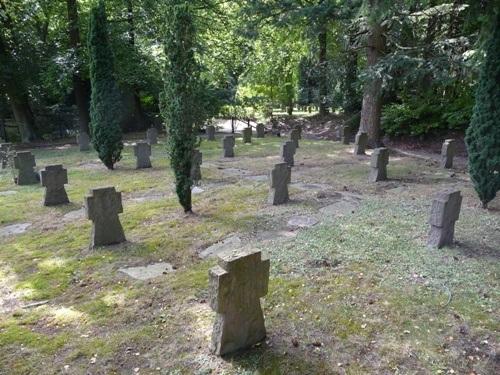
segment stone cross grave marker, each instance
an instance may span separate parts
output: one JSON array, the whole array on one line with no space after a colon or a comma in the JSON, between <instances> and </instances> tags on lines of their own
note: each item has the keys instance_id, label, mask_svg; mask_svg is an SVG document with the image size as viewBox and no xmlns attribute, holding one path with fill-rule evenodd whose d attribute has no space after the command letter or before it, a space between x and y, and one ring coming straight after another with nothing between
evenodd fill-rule
<instances>
[{"instance_id":1,"label":"stone cross grave marker","mask_svg":"<svg viewBox=\"0 0 500 375\"><path fill-rule=\"evenodd\" d=\"M208 125L206 129L207 137L208 140L210 141L214 141L215 139L215 126L211 125Z\"/></svg>"},{"instance_id":2,"label":"stone cross grave marker","mask_svg":"<svg viewBox=\"0 0 500 375\"><path fill-rule=\"evenodd\" d=\"M355 143L354 154L357 155L364 155L365 153L366 148L368 140L368 136L366 132L358 132L356 135L355 139Z\"/></svg>"},{"instance_id":3,"label":"stone cross grave marker","mask_svg":"<svg viewBox=\"0 0 500 375\"><path fill-rule=\"evenodd\" d=\"M149 143L145 142L139 142L134 145L134 154L136 158L136 169L150 168L152 167L150 158L151 154L151 146Z\"/></svg>"},{"instance_id":4,"label":"stone cross grave marker","mask_svg":"<svg viewBox=\"0 0 500 375\"><path fill-rule=\"evenodd\" d=\"M378 148L373 151L371 157L370 164L370 168L369 182L376 182L380 181L387 180L387 165L389 162L389 150L386 148Z\"/></svg>"},{"instance_id":5,"label":"stone cross grave marker","mask_svg":"<svg viewBox=\"0 0 500 375\"><path fill-rule=\"evenodd\" d=\"M27 151L17 152L14 158L14 167L18 170L17 177L17 185L23 185L38 184L38 178L37 174L34 170L35 165L36 167L35 159L31 152Z\"/></svg>"},{"instance_id":6,"label":"stone cross grave marker","mask_svg":"<svg viewBox=\"0 0 500 375\"><path fill-rule=\"evenodd\" d=\"M296 128L291 131L290 136L291 141L294 143L295 147L295 148L299 148L299 144L300 134L299 130Z\"/></svg>"},{"instance_id":7,"label":"stone cross grave marker","mask_svg":"<svg viewBox=\"0 0 500 375\"><path fill-rule=\"evenodd\" d=\"M88 134L84 132L80 132L77 136L77 142L79 146L79 150L82 151L89 151L90 147L90 138Z\"/></svg>"},{"instance_id":8,"label":"stone cross grave marker","mask_svg":"<svg viewBox=\"0 0 500 375\"><path fill-rule=\"evenodd\" d=\"M287 141L281 145L281 156L283 161L287 163L290 167L294 166L294 155L296 151L296 149L295 145L293 141Z\"/></svg>"},{"instance_id":9,"label":"stone cross grave marker","mask_svg":"<svg viewBox=\"0 0 500 375\"><path fill-rule=\"evenodd\" d=\"M125 241L125 235L118 215L123 212L122 199L121 192L117 192L114 187L105 187L101 188L92 189L89 194L85 198L85 205L87 218L93 222L91 238L91 248L98 246L103 246L120 243Z\"/></svg>"},{"instance_id":10,"label":"stone cross grave marker","mask_svg":"<svg viewBox=\"0 0 500 375\"><path fill-rule=\"evenodd\" d=\"M41 183L45 187L44 204L46 206L51 206L69 203L69 201L64 185L68 183L67 170L61 165L50 165L45 167L40 173Z\"/></svg>"},{"instance_id":11,"label":"stone cross grave marker","mask_svg":"<svg viewBox=\"0 0 500 375\"><path fill-rule=\"evenodd\" d=\"M252 128L250 127L246 127L248 128L243 129L243 142L246 143L251 143L252 141Z\"/></svg>"},{"instance_id":12,"label":"stone cross grave marker","mask_svg":"<svg viewBox=\"0 0 500 375\"><path fill-rule=\"evenodd\" d=\"M265 127L263 123L258 123L256 126L257 139L258 138L264 138L265 136Z\"/></svg>"},{"instance_id":13,"label":"stone cross grave marker","mask_svg":"<svg viewBox=\"0 0 500 375\"><path fill-rule=\"evenodd\" d=\"M150 145L153 145L158 143L158 130L155 128L149 128L147 131L146 135L147 141Z\"/></svg>"},{"instance_id":14,"label":"stone cross grave marker","mask_svg":"<svg viewBox=\"0 0 500 375\"><path fill-rule=\"evenodd\" d=\"M9 164L9 160L10 154L12 148L12 144L10 143L0 143L0 168L3 169L7 168Z\"/></svg>"},{"instance_id":15,"label":"stone cross grave marker","mask_svg":"<svg viewBox=\"0 0 500 375\"><path fill-rule=\"evenodd\" d=\"M445 140L442 146L441 155L441 167L444 168L449 169L453 167L453 159L456 153L456 140L452 139L449 139Z\"/></svg>"},{"instance_id":16,"label":"stone cross grave marker","mask_svg":"<svg viewBox=\"0 0 500 375\"><path fill-rule=\"evenodd\" d=\"M224 136L222 143L223 143L223 156L226 157L234 157L234 153L235 139L233 135L226 135L228 136Z\"/></svg>"},{"instance_id":17,"label":"stone cross grave marker","mask_svg":"<svg viewBox=\"0 0 500 375\"><path fill-rule=\"evenodd\" d=\"M192 159L191 174L191 178L195 185L202 179L201 173L201 169L200 167L202 163L202 154L199 150L195 149L193 153Z\"/></svg>"},{"instance_id":18,"label":"stone cross grave marker","mask_svg":"<svg viewBox=\"0 0 500 375\"><path fill-rule=\"evenodd\" d=\"M455 223L459 217L461 207L462 197L459 190L445 190L436 194L432 203L429 223L431 227L428 240L428 247L434 247L441 248L441 247L454 244L453 243Z\"/></svg>"},{"instance_id":19,"label":"stone cross grave marker","mask_svg":"<svg viewBox=\"0 0 500 375\"><path fill-rule=\"evenodd\" d=\"M268 203L274 205L278 205L283 204L289 201L289 197L288 186L291 182L291 167L286 163L280 163L275 165L273 169L270 173L270 189L268 199Z\"/></svg>"},{"instance_id":20,"label":"stone cross grave marker","mask_svg":"<svg viewBox=\"0 0 500 375\"><path fill-rule=\"evenodd\" d=\"M217 355L223 355L250 347L264 339L266 335L263 313L259 299L267 294L268 289L270 262L268 258L263 256L260 250L254 249L239 249L237 250L228 250L218 255L218 265L209 270L210 307L216 312L212 335L211 351Z\"/></svg>"}]
</instances>

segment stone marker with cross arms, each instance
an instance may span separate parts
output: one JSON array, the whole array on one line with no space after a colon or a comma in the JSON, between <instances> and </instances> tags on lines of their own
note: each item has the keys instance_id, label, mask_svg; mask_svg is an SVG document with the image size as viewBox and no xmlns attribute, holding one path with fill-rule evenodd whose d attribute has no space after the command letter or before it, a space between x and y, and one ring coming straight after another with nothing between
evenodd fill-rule
<instances>
[{"instance_id":1,"label":"stone marker with cross arms","mask_svg":"<svg viewBox=\"0 0 500 375\"><path fill-rule=\"evenodd\" d=\"M290 134L290 140L295 143L294 144L296 149L299 148L299 144L300 134L299 130L296 128L292 130Z\"/></svg>"},{"instance_id":2,"label":"stone marker with cross arms","mask_svg":"<svg viewBox=\"0 0 500 375\"><path fill-rule=\"evenodd\" d=\"M21 152L17 152L14 158L14 167L18 170L17 177L17 185L24 185L37 184L39 181L37 173L34 170L35 165L36 167L35 159L32 153L28 151Z\"/></svg>"},{"instance_id":3,"label":"stone marker with cross arms","mask_svg":"<svg viewBox=\"0 0 500 375\"><path fill-rule=\"evenodd\" d=\"M273 169L270 173L270 189L268 199L268 203L274 205L278 205L283 204L289 201L289 197L288 186L291 182L291 167L286 163L280 163L275 165Z\"/></svg>"},{"instance_id":4,"label":"stone marker with cross arms","mask_svg":"<svg viewBox=\"0 0 500 375\"><path fill-rule=\"evenodd\" d=\"M158 130L155 128L149 128L147 131L146 135L147 141L150 145L153 145L158 143Z\"/></svg>"},{"instance_id":5,"label":"stone marker with cross arms","mask_svg":"<svg viewBox=\"0 0 500 375\"><path fill-rule=\"evenodd\" d=\"M121 192L117 192L114 187L93 188L85 198L85 206L87 218L93 222L91 243L90 247L103 246L120 243L126 240L122 226L118 215L123 212L122 199Z\"/></svg>"},{"instance_id":6,"label":"stone marker with cross arms","mask_svg":"<svg viewBox=\"0 0 500 375\"><path fill-rule=\"evenodd\" d=\"M457 144L456 140L452 139L448 139L443 142L441 153L441 162L440 164L442 168L444 168L449 169L453 167L453 159L456 153L456 144Z\"/></svg>"},{"instance_id":7,"label":"stone marker with cross arms","mask_svg":"<svg viewBox=\"0 0 500 375\"><path fill-rule=\"evenodd\" d=\"M252 141L252 128L250 127L246 127L248 128L244 128L242 132L243 136L243 142L246 143L251 143Z\"/></svg>"},{"instance_id":8,"label":"stone marker with cross arms","mask_svg":"<svg viewBox=\"0 0 500 375\"><path fill-rule=\"evenodd\" d=\"M64 185L68 183L67 170L61 165L51 165L47 166L40 172L41 184L46 188L44 198L44 206L51 206L69 203L69 201Z\"/></svg>"},{"instance_id":9,"label":"stone marker with cross arms","mask_svg":"<svg viewBox=\"0 0 500 375\"><path fill-rule=\"evenodd\" d=\"M265 136L265 127L263 123L258 123L256 126L257 139L258 138L264 138Z\"/></svg>"},{"instance_id":10,"label":"stone marker with cross arms","mask_svg":"<svg viewBox=\"0 0 500 375\"><path fill-rule=\"evenodd\" d=\"M294 155L296 151L296 149L295 145L293 141L287 141L281 145L281 156L283 161L287 163L290 167L294 167Z\"/></svg>"},{"instance_id":11,"label":"stone marker with cross arms","mask_svg":"<svg viewBox=\"0 0 500 375\"><path fill-rule=\"evenodd\" d=\"M211 350L215 355L223 355L250 347L264 339L266 334L263 314L259 299L267 294L268 289L270 262L268 258L263 256L260 250L254 249L239 249L224 251L218 255L218 265L209 270L210 307L217 313L213 328Z\"/></svg>"},{"instance_id":12,"label":"stone marker with cross arms","mask_svg":"<svg viewBox=\"0 0 500 375\"><path fill-rule=\"evenodd\" d=\"M431 227L427 245L430 247L434 247L441 248L441 247L454 244L453 243L455 223L459 217L461 207L462 197L459 190L445 190L436 194L432 203L429 223Z\"/></svg>"},{"instance_id":13,"label":"stone marker with cross arms","mask_svg":"<svg viewBox=\"0 0 500 375\"><path fill-rule=\"evenodd\" d=\"M368 134L365 132L358 132L356 135L355 139L355 143L354 154L357 155L365 155L365 152L368 140Z\"/></svg>"},{"instance_id":14,"label":"stone marker with cross arms","mask_svg":"<svg viewBox=\"0 0 500 375\"><path fill-rule=\"evenodd\" d=\"M207 137L208 140L210 141L214 141L215 139L215 126L211 125L208 125L206 129Z\"/></svg>"},{"instance_id":15,"label":"stone marker with cross arms","mask_svg":"<svg viewBox=\"0 0 500 375\"><path fill-rule=\"evenodd\" d=\"M370 169L369 182L375 182L387 180L387 165L389 162L389 150L386 148L378 148L373 151L371 156L370 165Z\"/></svg>"},{"instance_id":16,"label":"stone marker with cross arms","mask_svg":"<svg viewBox=\"0 0 500 375\"><path fill-rule=\"evenodd\" d=\"M89 151L90 147L90 138L88 134L84 132L80 132L77 136L77 142L79 146L79 150L82 151Z\"/></svg>"},{"instance_id":17,"label":"stone marker with cross arms","mask_svg":"<svg viewBox=\"0 0 500 375\"><path fill-rule=\"evenodd\" d=\"M222 144L223 142L223 156L226 157L234 157L234 153L235 139L233 135L228 135L223 138Z\"/></svg>"},{"instance_id":18,"label":"stone marker with cross arms","mask_svg":"<svg viewBox=\"0 0 500 375\"><path fill-rule=\"evenodd\" d=\"M152 167L150 158L151 154L151 146L149 143L145 142L139 142L134 145L134 154L136 158L136 169L150 168Z\"/></svg>"}]
</instances>

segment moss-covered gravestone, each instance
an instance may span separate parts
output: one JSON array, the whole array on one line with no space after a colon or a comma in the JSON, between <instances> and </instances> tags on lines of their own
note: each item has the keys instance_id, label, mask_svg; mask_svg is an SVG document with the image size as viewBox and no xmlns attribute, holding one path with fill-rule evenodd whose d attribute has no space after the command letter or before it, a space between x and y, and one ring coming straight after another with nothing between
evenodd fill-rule
<instances>
[{"instance_id":1,"label":"moss-covered gravestone","mask_svg":"<svg viewBox=\"0 0 500 375\"><path fill-rule=\"evenodd\" d=\"M28 151L21 152L17 152L14 158L14 166L17 171L16 183L19 185L25 185L38 184L39 180L38 176L34 169L36 165L35 159L32 153Z\"/></svg>"},{"instance_id":2,"label":"moss-covered gravestone","mask_svg":"<svg viewBox=\"0 0 500 375\"><path fill-rule=\"evenodd\" d=\"M246 143L251 143L252 141L252 128L250 127L246 127L248 128L243 129L243 142Z\"/></svg>"},{"instance_id":3,"label":"moss-covered gravestone","mask_svg":"<svg viewBox=\"0 0 500 375\"><path fill-rule=\"evenodd\" d=\"M69 201L64 185L68 183L67 170L61 165L51 165L46 167L40 172L41 184L45 187L44 204L46 206L52 206L64 204L69 203Z\"/></svg>"},{"instance_id":4,"label":"moss-covered gravestone","mask_svg":"<svg viewBox=\"0 0 500 375\"><path fill-rule=\"evenodd\" d=\"M295 143L292 141L286 141L281 147L281 159L291 167L295 166L294 165L294 155L296 151Z\"/></svg>"},{"instance_id":5,"label":"moss-covered gravestone","mask_svg":"<svg viewBox=\"0 0 500 375\"><path fill-rule=\"evenodd\" d=\"M265 127L263 123L258 123L256 126L256 134L257 138L264 138L265 136Z\"/></svg>"},{"instance_id":6,"label":"moss-covered gravestone","mask_svg":"<svg viewBox=\"0 0 500 375\"><path fill-rule=\"evenodd\" d=\"M443 143L441 151L441 162L440 164L442 168L444 168L449 169L453 167L453 159L456 153L456 141L453 139L448 139L443 142Z\"/></svg>"},{"instance_id":7,"label":"moss-covered gravestone","mask_svg":"<svg viewBox=\"0 0 500 375\"><path fill-rule=\"evenodd\" d=\"M288 185L291 181L291 167L286 163L280 163L275 165L273 169L270 173L270 188L268 200L268 204L277 205L283 204L289 201Z\"/></svg>"},{"instance_id":8,"label":"moss-covered gravestone","mask_svg":"<svg viewBox=\"0 0 500 375\"><path fill-rule=\"evenodd\" d=\"M208 127L207 125L206 131L207 135L207 139L210 141L214 141L215 139L215 126L211 125L209 125Z\"/></svg>"},{"instance_id":9,"label":"moss-covered gravestone","mask_svg":"<svg viewBox=\"0 0 500 375\"><path fill-rule=\"evenodd\" d=\"M356 135L355 139L355 143L354 154L357 155L365 155L365 152L368 140L368 134L364 132L358 132Z\"/></svg>"},{"instance_id":10,"label":"moss-covered gravestone","mask_svg":"<svg viewBox=\"0 0 500 375\"><path fill-rule=\"evenodd\" d=\"M224 137L222 142L223 144L223 156L226 157L234 157L234 153L235 139L233 135L229 135Z\"/></svg>"},{"instance_id":11,"label":"moss-covered gravestone","mask_svg":"<svg viewBox=\"0 0 500 375\"><path fill-rule=\"evenodd\" d=\"M263 312L260 303L260 298L265 296L268 291L270 260L262 256L261 251L256 249L240 249L236 250L229 250L219 254L218 259L218 264L209 271L210 306L217 313L213 328L211 350L215 355L223 355L250 347L264 339L266 335Z\"/></svg>"},{"instance_id":12,"label":"moss-covered gravestone","mask_svg":"<svg viewBox=\"0 0 500 375\"><path fill-rule=\"evenodd\" d=\"M452 245L453 243L455 224L459 217L462 200L461 194L459 190L448 190L437 193L432 203L429 222L431 226L427 246L440 248L448 245Z\"/></svg>"},{"instance_id":13,"label":"moss-covered gravestone","mask_svg":"<svg viewBox=\"0 0 500 375\"><path fill-rule=\"evenodd\" d=\"M375 182L387 180L387 165L389 162L389 150L386 148L378 148L373 151L371 156L370 165L370 169L369 182Z\"/></svg>"},{"instance_id":14,"label":"moss-covered gravestone","mask_svg":"<svg viewBox=\"0 0 500 375\"><path fill-rule=\"evenodd\" d=\"M89 194L85 198L85 205L87 218L93 222L90 247L103 246L120 243L126 240L122 226L118 215L123 212L122 199L121 192L117 192L114 187L105 187L101 188L92 189Z\"/></svg>"},{"instance_id":15,"label":"moss-covered gravestone","mask_svg":"<svg viewBox=\"0 0 500 375\"><path fill-rule=\"evenodd\" d=\"M150 158L151 154L151 145L146 142L139 142L134 145L134 154L136 158L136 169L150 168L152 167Z\"/></svg>"}]
</instances>

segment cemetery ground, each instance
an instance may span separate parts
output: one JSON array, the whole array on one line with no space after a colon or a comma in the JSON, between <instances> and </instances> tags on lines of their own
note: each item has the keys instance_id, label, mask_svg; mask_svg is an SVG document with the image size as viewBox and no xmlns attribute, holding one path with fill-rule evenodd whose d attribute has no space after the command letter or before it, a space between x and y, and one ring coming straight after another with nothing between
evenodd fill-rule
<instances>
[{"instance_id":1,"label":"cemetery ground","mask_svg":"<svg viewBox=\"0 0 500 375\"><path fill-rule=\"evenodd\" d=\"M498 197L488 210L481 209L463 165L445 171L434 161L392 153L388 167L388 181L368 184L369 156L353 156L353 145L303 139L295 156L289 204L269 207L267 175L278 159L282 138L252 139L252 144L244 146L238 137L234 158L223 159L219 134L216 142L203 142L202 182L193 197L195 214L185 216L176 199L172 174L163 144L153 146L152 169L136 170L132 146L126 146L124 156L115 171L107 171L93 152L79 152L75 145L33 150L39 169L46 165L62 163L68 170L69 183L66 187L71 204L55 207L42 207L44 189L40 186L14 186L10 171L0 171L0 373L11 374L357 374L379 373L424 374L498 374L500 204ZM208 353L214 315L208 304L208 271L217 261L209 254L223 248L253 246L268 253L271 261L269 292L262 302L268 336L264 342L247 351L221 359ZM120 217L128 241L124 244L89 250L91 225L81 208L88 189L100 186L114 186L123 193L124 212ZM434 193L447 187L459 187L464 198L455 236L456 246L430 250L426 246L430 205ZM152 264L164 262L165 273L147 280L136 280L118 269Z\"/></svg>"}]
</instances>

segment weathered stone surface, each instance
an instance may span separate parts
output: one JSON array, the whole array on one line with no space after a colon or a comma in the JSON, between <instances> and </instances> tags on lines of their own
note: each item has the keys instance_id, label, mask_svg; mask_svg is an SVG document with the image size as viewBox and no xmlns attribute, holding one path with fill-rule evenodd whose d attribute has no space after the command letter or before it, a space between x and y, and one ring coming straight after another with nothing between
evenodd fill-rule
<instances>
[{"instance_id":1,"label":"weathered stone surface","mask_svg":"<svg viewBox=\"0 0 500 375\"><path fill-rule=\"evenodd\" d=\"M252 128L250 127L246 127L248 128L243 129L242 133L243 135L243 142L246 143L251 143L252 141Z\"/></svg>"},{"instance_id":2,"label":"weathered stone surface","mask_svg":"<svg viewBox=\"0 0 500 375\"><path fill-rule=\"evenodd\" d=\"M428 247L434 247L441 248L441 247L454 244L453 243L455 224L459 217L462 200L461 194L459 190L446 190L436 194L432 203L429 223L431 227L428 240Z\"/></svg>"},{"instance_id":3,"label":"weathered stone surface","mask_svg":"<svg viewBox=\"0 0 500 375\"><path fill-rule=\"evenodd\" d=\"M295 147L295 148L299 148L299 144L300 134L299 130L296 128L292 130L290 134L290 140L294 143Z\"/></svg>"},{"instance_id":4,"label":"weathered stone surface","mask_svg":"<svg viewBox=\"0 0 500 375\"><path fill-rule=\"evenodd\" d=\"M256 126L256 130L257 138L264 138L265 136L265 127L263 123L258 123Z\"/></svg>"},{"instance_id":5,"label":"weathered stone surface","mask_svg":"<svg viewBox=\"0 0 500 375\"><path fill-rule=\"evenodd\" d=\"M89 151L90 147L90 138L88 134L84 132L82 132L77 135L77 143L79 146L79 150L82 151Z\"/></svg>"},{"instance_id":6,"label":"weathered stone surface","mask_svg":"<svg viewBox=\"0 0 500 375\"><path fill-rule=\"evenodd\" d=\"M456 153L457 145L457 144L456 140L452 139L449 139L445 140L442 146L441 155L441 160L440 164L442 168L444 168L449 169L453 167L453 159Z\"/></svg>"},{"instance_id":7,"label":"weathered stone surface","mask_svg":"<svg viewBox=\"0 0 500 375\"><path fill-rule=\"evenodd\" d=\"M102 246L120 243L125 241L125 236L118 214L123 213L122 199L121 192L117 192L114 187L104 187L102 188L92 189L89 194L85 198L85 205L87 218L93 222L91 240L91 248L98 246Z\"/></svg>"},{"instance_id":8,"label":"weathered stone surface","mask_svg":"<svg viewBox=\"0 0 500 375\"><path fill-rule=\"evenodd\" d=\"M296 151L296 149L295 145L293 141L286 141L281 147L281 159L291 167L295 166L294 165L294 155Z\"/></svg>"},{"instance_id":9,"label":"weathered stone surface","mask_svg":"<svg viewBox=\"0 0 500 375\"><path fill-rule=\"evenodd\" d=\"M318 223L318 219L315 218L311 216L300 215L298 216L293 216L288 220L287 225L288 227L295 228L308 228L313 226Z\"/></svg>"},{"instance_id":10,"label":"weathered stone surface","mask_svg":"<svg viewBox=\"0 0 500 375\"><path fill-rule=\"evenodd\" d=\"M368 136L367 133L363 132L358 132L356 135L355 139L355 143L354 154L357 155L364 155L365 153L366 148L368 140Z\"/></svg>"},{"instance_id":11,"label":"weathered stone surface","mask_svg":"<svg viewBox=\"0 0 500 375\"><path fill-rule=\"evenodd\" d=\"M229 250L236 249L242 247L242 241L237 235L233 235L229 237L208 247L199 253L199 257L203 259L214 256L222 252Z\"/></svg>"},{"instance_id":12,"label":"weathered stone surface","mask_svg":"<svg viewBox=\"0 0 500 375\"><path fill-rule=\"evenodd\" d=\"M222 142L223 144L223 156L226 157L234 157L234 153L235 139L233 135L229 135L224 137Z\"/></svg>"},{"instance_id":13,"label":"weathered stone surface","mask_svg":"<svg viewBox=\"0 0 500 375\"><path fill-rule=\"evenodd\" d=\"M349 144L350 134L350 129L348 126L342 125L338 128L338 139L343 143L341 144L347 145Z\"/></svg>"},{"instance_id":14,"label":"weathered stone surface","mask_svg":"<svg viewBox=\"0 0 500 375\"><path fill-rule=\"evenodd\" d=\"M0 237L3 237L17 234L21 234L25 232L32 224L30 223L22 223L20 224L14 224L2 227L0 227Z\"/></svg>"},{"instance_id":15,"label":"weathered stone surface","mask_svg":"<svg viewBox=\"0 0 500 375\"><path fill-rule=\"evenodd\" d=\"M64 185L68 183L67 170L61 165L50 165L40 172L41 184L45 187L44 204L46 206L51 206L69 203L69 201Z\"/></svg>"},{"instance_id":16,"label":"weathered stone surface","mask_svg":"<svg viewBox=\"0 0 500 375\"><path fill-rule=\"evenodd\" d=\"M151 146L149 143L145 142L138 142L133 146L134 150L134 154L136 158L136 169L150 168L152 167L150 158L151 154Z\"/></svg>"},{"instance_id":17,"label":"weathered stone surface","mask_svg":"<svg viewBox=\"0 0 500 375\"><path fill-rule=\"evenodd\" d=\"M291 167L286 163L280 163L276 164L270 174L270 188L268 200L268 204L276 205L283 204L289 201L288 185L291 181Z\"/></svg>"},{"instance_id":18,"label":"weathered stone surface","mask_svg":"<svg viewBox=\"0 0 500 375\"><path fill-rule=\"evenodd\" d=\"M163 275L174 271L173 266L169 263L164 262L160 262L144 266L121 268L117 271L124 273L133 278L139 280L149 280Z\"/></svg>"},{"instance_id":19,"label":"weathered stone surface","mask_svg":"<svg viewBox=\"0 0 500 375\"><path fill-rule=\"evenodd\" d=\"M9 163L9 158L12 148L12 144L10 143L1 143L0 146L0 168L3 169L7 168L7 167Z\"/></svg>"},{"instance_id":20,"label":"weathered stone surface","mask_svg":"<svg viewBox=\"0 0 500 375\"><path fill-rule=\"evenodd\" d=\"M155 128L149 128L147 131L146 136L147 142L149 145L153 145L158 143L158 130Z\"/></svg>"},{"instance_id":21,"label":"weathered stone surface","mask_svg":"<svg viewBox=\"0 0 500 375\"><path fill-rule=\"evenodd\" d=\"M18 185L25 185L36 184L39 182L37 173L34 170L35 165L36 167L35 159L31 152L27 151L17 152L14 158L14 167L18 170L17 175L16 181Z\"/></svg>"},{"instance_id":22,"label":"weathered stone surface","mask_svg":"<svg viewBox=\"0 0 500 375\"><path fill-rule=\"evenodd\" d=\"M250 347L264 339L266 334L263 314L259 299L268 293L269 272L270 264L269 259L263 256L260 250L252 249L240 249L224 252L219 255L218 264L209 271L210 295L210 306L216 312L216 316L213 328L211 350L215 355L223 355Z\"/></svg>"},{"instance_id":23,"label":"weathered stone surface","mask_svg":"<svg viewBox=\"0 0 500 375\"><path fill-rule=\"evenodd\" d=\"M202 153L197 149L195 149L193 153L192 160L191 173L191 177L192 181L196 184L202 179L201 173L201 169L200 167L202 163Z\"/></svg>"},{"instance_id":24,"label":"weathered stone surface","mask_svg":"<svg viewBox=\"0 0 500 375\"><path fill-rule=\"evenodd\" d=\"M211 125L208 125L206 129L207 139L210 141L215 141L215 126Z\"/></svg>"},{"instance_id":25,"label":"weathered stone surface","mask_svg":"<svg viewBox=\"0 0 500 375\"><path fill-rule=\"evenodd\" d=\"M369 182L375 182L387 180L387 165L389 162L389 150L386 148L378 148L373 151L371 156L370 165L370 169Z\"/></svg>"}]
</instances>

